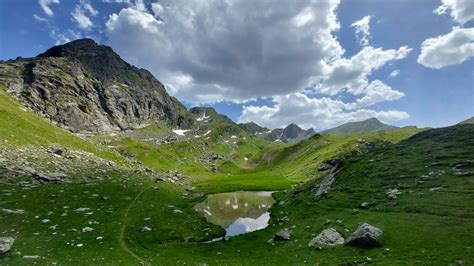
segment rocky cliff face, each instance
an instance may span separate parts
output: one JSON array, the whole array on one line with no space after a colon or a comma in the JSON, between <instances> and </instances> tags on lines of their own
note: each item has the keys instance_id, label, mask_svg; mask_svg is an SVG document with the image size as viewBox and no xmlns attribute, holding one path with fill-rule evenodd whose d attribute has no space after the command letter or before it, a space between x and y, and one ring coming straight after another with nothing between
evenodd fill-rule
<instances>
[{"instance_id":1,"label":"rocky cliff face","mask_svg":"<svg viewBox=\"0 0 474 266\"><path fill-rule=\"evenodd\" d=\"M246 123L239 123L238 126L247 132L251 134L253 134L267 132L269 129L265 127L262 127L257 124L253 122L250 122Z\"/></svg>"},{"instance_id":2,"label":"rocky cliff face","mask_svg":"<svg viewBox=\"0 0 474 266\"><path fill-rule=\"evenodd\" d=\"M265 139L272 141L276 141L277 140L281 141L286 142L312 137L315 133L314 129L311 128L307 130L304 130L295 124L294 125L293 123L284 128L281 128L273 129L270 133L265 136Z\"/></svg>"},{"instance_id":3,"label":"rocky cliff face","mask_svg":"<svg viewBox=\"0 0 474 266\"><path fill-rule=\"evenodd\" d=\"M53 122L65 127L74 132L81 132L104 133L142 127L154 122L163 122L172 127L189 128L193 123L193 119L182 104L174 98L168 95L163 85L146 70L137 68L125 62L109 47L97 44L91 39L81 39L62 45L53 47L35 58L10 61L0 63L0 83L4 84L8 91L24 104Z\"/></svg>"}]
</instances>

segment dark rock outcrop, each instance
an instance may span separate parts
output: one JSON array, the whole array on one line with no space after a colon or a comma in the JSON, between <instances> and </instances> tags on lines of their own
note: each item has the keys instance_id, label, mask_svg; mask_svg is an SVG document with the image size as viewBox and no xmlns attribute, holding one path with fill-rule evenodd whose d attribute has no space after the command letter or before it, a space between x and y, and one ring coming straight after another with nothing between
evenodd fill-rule
<instances>
[{"instance_id":1,"label":"dark rock outcrop","mask_svg":"<svg viewBox=\"0 0 474 266\"><path fill-rule=\"evenodd\" d=\"M267 132L269 129L265 127L261 127L261 126L253 122L248 122L250 123L242 123L238 124L238 126L247 132L251 134L253 134Z\"/></svg>"},{"instance_id":2,"label":"dark rock outcrop","mask_svg":"<svg viewBox=\"0 0 474 266\"><path fill-rule=\"evenodd\" d=\"M172 127L189 128L193 123L193 119L182 104L174 98L169 96L164 87L149 71L137 68L127 63L108 46L100 45L89 39L82 39L51 48L37 57L28 60L8 61L8 67L0 66L0 82L6 86L8 91L29 108L39 113L48 119L74 132L82 132L103 133L142 127L157 121L164 122Z\"/></svg>"},{"instance_id":3,"label":"dark rock outcrop","mask_svg":"<svg viewBox=\"0 0 474 266\"><path fill-rule=\"evenodd\" d=\"M280 141L287 142L300 139L309 138L315 135L315 131L311 128L307 130L304 130L297 125L293 123L286 127L282 129L282 128L273 129L272 131L265 136L265 140L266 139L270 141Z\"/></svg>"}]
</instances>

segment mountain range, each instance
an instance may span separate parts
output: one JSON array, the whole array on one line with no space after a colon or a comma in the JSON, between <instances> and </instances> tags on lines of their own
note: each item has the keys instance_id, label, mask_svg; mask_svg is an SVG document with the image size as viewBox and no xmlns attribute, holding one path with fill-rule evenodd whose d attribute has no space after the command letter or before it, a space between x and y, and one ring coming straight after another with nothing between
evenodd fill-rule
<instances>
[{"instance_id":1,"label":"mountain range","mask_svg":"<svg viewBox=\"0 0 474 266\"><path fill-rule=\"evenodd\" d=\"M264 135L265 139L272 141L288 141L309 137L315 133L312 129L305 131L293 123L285 128L269 130L252 122L238 125L226 116L217 113L212 107L195 107L188 110L175 98L168 95L164 86L149 71L132 66L126 62L108 46L97 44L93 39L80 39L61 45L55 46L33 58L21 58L0 63L0 82L6 85L6 90L26 106L51 121L75 133L84 133L101 134L146 127L154 123L164 123L169 127L184 130L197 129L210 130L209 125L203 126L204 123L213 120L213 125L219 127L219 133L232 135L245 133Z\"/></svg>"}]
</instances>

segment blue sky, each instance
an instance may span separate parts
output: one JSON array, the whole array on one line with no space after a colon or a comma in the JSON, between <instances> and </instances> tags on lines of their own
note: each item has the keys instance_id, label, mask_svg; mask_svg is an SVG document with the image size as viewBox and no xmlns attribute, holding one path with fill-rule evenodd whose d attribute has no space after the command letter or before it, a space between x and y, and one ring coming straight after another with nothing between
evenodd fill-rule
<instances>
[{"instance_id":1,"label":"blue sky","mask_svg":"<svg viewBox=\"0 0 474 266\"><path fill-rule=\"evenodd\" d=\"M321 1L315 4L304 1L292 1L283 6L281 1L262 1L254 6L248 1L235 1L230 7L217 0L209 1L204 5L194 1L70 0L2 0L0 4L0 60L35 56L53 45L84 37L94 38L98 43L112 46L124 59L135 65L149 69L167 86L168 91L184 102L188 107L196 105L212 106L235 121L253 121L269 127L277 127L293 122L305 127L314 127L318 130L373 116L396 126L412 125L436 127L451 125L474 115L474 2L464 0L411 0L383 1L369 0L347 1ZM193 20L189 18L190 9L194 14ZM379 64L373 63L379 59L383 61ZM365 36L367 43L360 40ZM261 10L268 11L263 16ZM356 37L356 29L361 30Z\"/></svg>"}]
</instances>

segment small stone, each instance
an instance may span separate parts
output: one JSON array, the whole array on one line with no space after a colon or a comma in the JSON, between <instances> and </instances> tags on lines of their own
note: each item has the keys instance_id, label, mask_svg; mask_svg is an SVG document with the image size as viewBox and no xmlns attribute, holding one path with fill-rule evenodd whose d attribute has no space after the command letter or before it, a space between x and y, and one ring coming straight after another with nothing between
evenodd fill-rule
<instances>
[{"instance_id":1,"label":"small stone","mask_svg":"<svg viewBox=\"0 0 474 266\"><path fill-rule=\"evenodd\" d=\"M291 234L291 230L287 228L285 228L279 231L279 232L275 234L274 239L274 240L279 241L286 241L290 240Z\"/></svg>"},{"instance_id":2,"label":"small stone","mask_svg":"<svg viewBox=\"0 0 474 266\"><path fill-rule=\"evenodd\" d=\"M0 254L3 254L9 251L11 248L15 240L14 238L10 237L0 237Z\"/></svg>"},{"instance_id":3,"label":"small stone","mask_svg":"<svg viewBox=\"0 0 474 266\"><path fill-rule=\"evenodd\" d=\"M40 257L37 255L27 255L23 256L23 259L37 259Z\"/></svg>"},{"instance_id":4,"label":"small stone","mask_svg":"<svg viewBox=\"0 0 474 266\"><path fill-rule=\"evenodd\" d=\"M149 227L147 226L145 226L140 229L140 230L143 234L143 232L148 232L153 230Z\"/></svg>"},{"instance_id":5,"label":"small stone","mask_svg":"<svg viewBox=\"0 0 474 266\"><path fill-rule=\"evenodd\" d=\"M84 227L82 230L83 233L88 232L90 232L94 230L93 228L89 227Z\"/></svg>"},{"instance_id":6,"label":"small stone","mask_svg":"<svg viewBox=\"0 0 474 266\"><path fill-rule=\"evenodd\" d=\"M389 199L397 199L397 195L403 194L397 189L391 189L386 193Z\"/></svg>"}]
</instances>

